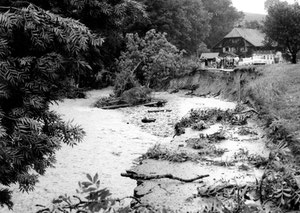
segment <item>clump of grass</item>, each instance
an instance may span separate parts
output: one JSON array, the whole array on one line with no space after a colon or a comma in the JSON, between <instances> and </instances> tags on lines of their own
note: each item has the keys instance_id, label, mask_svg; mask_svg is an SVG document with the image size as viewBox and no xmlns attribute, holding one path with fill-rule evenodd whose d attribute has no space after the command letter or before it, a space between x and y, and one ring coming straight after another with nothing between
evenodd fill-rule
<instances>
[{"instance_id":1,"label":"clump of grass","mask_svg":"<svg viewBox=\"0 0 300 213\"><path fill-rule=\"evenodd\" d=\"M206 135L206 139L207 137L210 142L211 143L216 143L226 139L225 132L223 129L220 129L220 130L212 134L208 135Z\"/></svg>"},{"instance_id":2,"label":"clump of grass","mask_svg":"<svg viewBox=\"0 0 300 213\"><path fill-rule=\"evenodd\" d=\"M240 148L238 152L234 153L234 160L238 161L239 162L243 162L245 161L253 165L258 168L263 167L264 167L268 164L269 160L270 159L261 156L257 154L250 154L248 150L244 148Z\"/></svg>"},{"instance_id":3,"label":"clump of grass","mask_svg":"<svg viewBox=\"0 0 300 213\"><path fill-rule=\"evenodd\" d=\"M175 124L175 129L191 127L193 129L198 130L202 130L208 128L209 126L218 122L223 122L228 123L234 125L243 125L247 123L247 119L252 115L250 114L239 114L244 107L245 106L239 105L233 110L230 109L226 110L222 110L217 108L209 109L193 109L189 112L188 116L183 117L179 122Z\"/></svg>"},{"instance_id":4,"label":"clump of grass","mask_svg":"<svg viewBox=\"0 0 300 213\"><path fill-rule=\"evenodd\" d=\"M186 128L188 127L201 128L208 127L208 125L216 123L216 122L227 121L231 120L233 116L233 110L224 110L226 111L219 109L216 108L212 109L193 109L189 112L188 116L183 117L176 125Z\"/></svg>"},{"instance_id":5,"label":"clump of grass","mask_svg":"<svg viewBox=\"0 0 300 213\"><path fill-rule=\"evenodd\" d=\"M149 149L141 158L144 159L148 159L163 160L167 160L173 162L185 162L191 159L191 156L189 155L185 152L181 151L177 151L171 150L165 148L160 145L155 145L155 146Z\"/></svg>"},{"instance_id":6,"label":"clump of grass","mask_svg":"<svg viewBox=\"0 0 300 213\"><path fill-rule=\"evenodd\" d=\"M198 122L193 124L192 123L192 128L193 130L197 130L200 131L208 128L210 126L208 125L202 120Z\"/></svg>"},{"instance_id":7,"label":"clump of grass","mask_svg":"<svg viewBox=\"0 0 300 213\"><path fill-rule=\"evenodd\" d=\"M191 138L187 140L186 139L187 146L192 148L195 149L199 150L198 153L200 156L207 155L205 156L219 157L223 155L227 150L228 149L224 149L218 148L214 145L212 144L210 144L209 140L206 140L202 138Z\"/></svg>"},{"instance_id":8,"label":"clump of grass","mask_svg":"<svg viewBox=\"0 0 300 213\"><path fill-rule=\"evenodd\" d=\"M173 162L180 162L180 163L188 161L196 162L200 160L205 156L222 156L226 150L227 149L219 149L212 145L208 144L202 148L201 147L196 145L194 148L198 150L198 152L190 152L181 149L175 150L168 149L160 145L156 145L148 150L140 159L148 159L161 160L165 160Z\"/></svg>"},{"instance_id":9,"label":"clump of grass","mask_svg":"<svg viewBox=\"0 0 300 213\"><path fill-rule=\"evenodd\" d=\"M238 134L241 135L258 135L258 133L256 131L252 130L248 127L242 127L238 130Z\"/></svg>"}]
</instances>

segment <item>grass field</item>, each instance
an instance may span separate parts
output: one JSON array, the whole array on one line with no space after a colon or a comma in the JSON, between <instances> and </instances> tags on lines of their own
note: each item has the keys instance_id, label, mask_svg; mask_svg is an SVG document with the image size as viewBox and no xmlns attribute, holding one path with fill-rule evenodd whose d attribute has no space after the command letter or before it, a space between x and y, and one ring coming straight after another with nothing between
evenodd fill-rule
<instances>
[{"instance_id":1,"label":"grass field","mask_svg":"<svg viewBox=\"0 0 300 213\"><path fill-rule=\"evenodd\" d=\"M292 149L293 153L300 156L300 65L282 64L278 64L274 65L271 65L259 67L258 70L262 75L256 79L247 84L244 89L244 98L249 97L254 101L256 107L258 107L265 117L271 130L271 136L277 137L277 140L286 140L290 142L290 146Z\"/></svg>"}]
</instances>

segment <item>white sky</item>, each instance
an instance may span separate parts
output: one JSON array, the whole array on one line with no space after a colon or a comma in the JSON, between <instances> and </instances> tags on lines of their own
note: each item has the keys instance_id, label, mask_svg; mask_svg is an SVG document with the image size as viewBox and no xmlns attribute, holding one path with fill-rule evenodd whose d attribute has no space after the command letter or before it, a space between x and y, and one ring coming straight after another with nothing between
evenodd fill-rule
<instances>
[{"instance_id":1,"label":"white sky","mask_svg":"<svg viewBox=\"0 0 300 213\"><path fill-rule=\"evenodd\" d=\"M233 6L235 7L240 11L253 13L266 14L266 11L264 9L264 4L265 0L232 0ZM294 0L285 0L290 3L294 3Z\"/></svg>"}]
</instances>

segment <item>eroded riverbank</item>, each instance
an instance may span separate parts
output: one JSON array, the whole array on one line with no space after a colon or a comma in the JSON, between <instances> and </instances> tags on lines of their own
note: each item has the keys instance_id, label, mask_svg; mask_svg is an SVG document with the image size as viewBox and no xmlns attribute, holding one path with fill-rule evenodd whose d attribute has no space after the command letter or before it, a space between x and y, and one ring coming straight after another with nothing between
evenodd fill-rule
<instances>
[{"instance_id":1,"label":"eroded riverbank","mask_svg":"<svg viewBox=\"0 0 300 213\"><path fill-rule=\"evenodd\" d=\"M250 188L255 186L257 180L262 178L264 171L264 166L258 165L260 163L266 163L269 155L270 151L266 146L266 139L263 131L258 125L254 115L252 119L247 119L246 123L242 125L237 121L225 122L221 120L211 125L207 129L200 131L190 128L185 128L185 133L171 138L167 143L163 143L158 144L144 155L139 164L133 168L133 172L143 176L172 175L184 179L190 179L204 175L210 175L202 180L189 183L185 183L177 180L164 179L141 180L137 182L137 186L135 190L135 196L141 199L142 203L150 204L156 210L165 208L171 211L186 212L202 212L207 208L213 208L224 204L219 200L214 198L217 194L206 195L208 189L212 190L216 187L232 186L232 188L249 186L249 193L252 193ZM172 100L172 95L165 93L160 93L158 97L168 99L168 104L162 109L169 109L178 104L177 113L181 119L192 108L197 109L210 110L214 108L219 108L225 111L234 109L237 106L231 102L227 102L212 98L202 98L185 96L183 91L177 95L176 99ZM157 129L161 128L161 123L145 124L151 128L146 129L144 124L139 121L138 115L151 116L151 118L159 118L167 115L160 113L149 115L145 107L136 107L136 109L129 114L129 120L135 120L135 123L148 131L156 133ZM224 138L219 141L209 141L209 137L222 133ZM174 123L172 126L174 131Z\"/></svg>"}]
</instances>

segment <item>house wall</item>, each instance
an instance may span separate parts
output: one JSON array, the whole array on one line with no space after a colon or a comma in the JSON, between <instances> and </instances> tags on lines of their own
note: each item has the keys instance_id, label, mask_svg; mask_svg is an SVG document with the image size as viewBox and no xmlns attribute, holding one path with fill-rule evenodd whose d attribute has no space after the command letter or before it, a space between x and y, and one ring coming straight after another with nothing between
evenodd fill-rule
<instances>
[{"instance_id":1,"label":"house wall","mask_svg":"<svg viewBox=\"0 0 300 213\"><path fill-rule=\"evenodd\" d=\"M228 52L232 52L236 54L240 57L247 57L251 56L254 51L258 50L258 48L257 48L248 42L244 39L240 37L235 37L237 38L224 38L222 42L219 43L213 50L213 51L217 51L221 53Z\"/></svg>"}]
</instances>

